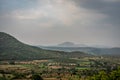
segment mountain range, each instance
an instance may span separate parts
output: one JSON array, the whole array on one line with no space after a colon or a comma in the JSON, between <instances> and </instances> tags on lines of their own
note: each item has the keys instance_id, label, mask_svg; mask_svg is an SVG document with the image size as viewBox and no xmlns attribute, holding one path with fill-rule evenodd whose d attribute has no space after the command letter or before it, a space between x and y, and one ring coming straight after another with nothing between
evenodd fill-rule
<instances>
[{"instance_id":1,"label":"mountain range","mask_svg":"<svg viewBox=\"0 0 120 80\"><path fill-rule=\"evenodd\" d=\"M21 42L14 37L6 33L2 32L0 32L0 60L28 60L39 59L58 58L63 58L72 57L70 58L75 57L79 57L90 56L92 56L88 54L83 52L69 52L59 51L45 50L41 48L35 47L37 46L33 46L26 44L25 44Z\"/></svg>"},{"instance_id":2,"label":"mountain range","mask_svg":"<svg viewBox=\"0 0 120 80\"><path fill-rule=\"evenodd\" d=\"M113 47L113 48L105 46L99 45L94 46L96 45L93 46L89 46L82 44L76 44L72 42L64 42L62 43L57 45L51 46L37 46L43 49L50 50L59 51L72 52L77 51L84 52L89 54L98 55L111 55L118 56L119 55L120 57L120 48L118 47Z\"/></svg>"},{"instance_id":3,"label":"mountain range","mask_svg":"<svg viewBox=\"0 0 120 80\"><path fill-rule=\"evenodd\" d=\"M43 59L60 58L68 58L83 57L87 57L95 55L105 55L116 56L120 56L120 49L119 47L113 48L102 48L86 47L72 47L72 44L73 45L75 44L68 42L66 43L69 44L70 47L68 47L64 45L64 47L61 46L62 45L64 44L59 44L59 46L55 47L57 46L34 46L23 43L18 40L14 37L6 33L2 32L0 32L0 60L28 60ZM59 47L60 45L61 47Z\"/></svg>"}]
</instances>

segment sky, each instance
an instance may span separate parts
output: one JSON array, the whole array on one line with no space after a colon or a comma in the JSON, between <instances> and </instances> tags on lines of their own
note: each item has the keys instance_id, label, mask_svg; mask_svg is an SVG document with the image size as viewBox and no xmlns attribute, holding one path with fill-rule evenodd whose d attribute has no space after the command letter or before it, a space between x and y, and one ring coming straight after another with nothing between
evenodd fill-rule
<instances>
[{"instance_id":1,"label":"sky","mask_svg":"<svg viewBox=\"0 0 120 80\"><path fill-rule=\"evenodd\" d=\"M68 41L80 44L95 45L103 45L115 47L120 47L120 0L0 0L0 32L5 32L15 37L19 40L27 44L36 45L50 45L57 44Z\"/></svg>"}]
</instances>

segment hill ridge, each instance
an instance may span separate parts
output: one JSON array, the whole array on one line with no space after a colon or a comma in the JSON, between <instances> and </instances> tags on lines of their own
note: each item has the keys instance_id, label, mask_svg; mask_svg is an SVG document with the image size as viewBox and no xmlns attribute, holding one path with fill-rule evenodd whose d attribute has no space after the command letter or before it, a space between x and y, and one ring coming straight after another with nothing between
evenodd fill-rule
<instances>
[{"instance_id":1,"label":"hill ridge","mask_svg":"<svg viewBox=\"0 0 120 80\"><path fill-rule=\"evenodd\" d=\"M45 50L37 47L28 45L21 42L14 37L6 33L2 32L0 32L0 60L31 60L36 59L51 58L61 58L74 57L89 56L89 54L86 54L82 52L74 52L70 53L61 51L59 51Z\"/></svg>"}]
</instances>

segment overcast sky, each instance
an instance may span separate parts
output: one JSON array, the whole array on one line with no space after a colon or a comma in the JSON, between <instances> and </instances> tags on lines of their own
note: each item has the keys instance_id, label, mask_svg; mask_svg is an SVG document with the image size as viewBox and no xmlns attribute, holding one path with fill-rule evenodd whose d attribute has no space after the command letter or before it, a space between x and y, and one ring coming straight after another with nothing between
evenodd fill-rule
<instances>
[{"instance_id":1,"label":"overcast sky","mask_svg":"<svg viewBox=\"0 0 120 80\"><path fill-rule=\"evenodd\" d=\"M120 47L120 0L0 0L0 32L5 32L10 34L17 38L19 40L25 43L35 45L50 45L68 41L81 44L95 45L99 45L114 46Z\"/></svg>"}]
</instances>

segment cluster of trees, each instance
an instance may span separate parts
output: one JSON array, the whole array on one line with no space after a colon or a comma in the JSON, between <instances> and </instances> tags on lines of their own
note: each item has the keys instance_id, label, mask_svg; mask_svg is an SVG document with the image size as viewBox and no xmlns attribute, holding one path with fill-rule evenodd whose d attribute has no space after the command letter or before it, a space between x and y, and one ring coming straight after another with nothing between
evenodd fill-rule
<instances>
[{"instance_id":1,"label":"cluster of trees","mask_svg":"<svg viewBox=\"0 0 120 80\"><path fill-rule=\"evenodd\" d=\"M70 75L67 76L63 75L62 76L60 75L64 73L64 70L57 70L58 74L57 79L62 79L64 77L65 78L66 76L66 79L71 80L120 80L120 68L119 68L115 70L113 70L110 72L108 72L104 70L96 71L92 70L88 70L78 71L74 69L72 69L69 71L68 71ZM10 79L9 80L18 79L25 79L26 78L25 74L21 74L15 73L13 75L14 77ZM36 73L32 73L30 79L33 80L43 80L43 78L39 75L41 74ZM2 72L3 76L1 78L0 76L0 80L8 80L6 77L5 78L5 74L6 73Z\"/></svg>"},{"instance_id":2,"label":"cluster of trees","mask_svg":"<svg viewBox=\"0 0 120 80\"><path fill-rule=\"evenodd\" d=\"M73 69L72 69L69 71L68 71L70 75L66 77L68 80L120 80L120 67L115 70L109 71L109 72L106 70L84 70L80 71ZM64 76L59 76L59 78L62 78L66 76ZM63 73L58 73L61 74Z\"/></svg>"},{"instance_id":3,"label":"cluster of trees","mask_svg":"<svg viewBox=\"0 0 120 80\"><path fill-rule=\"evenodd\" d=\"M111 71L113 72L108 73L104 71L100 71L99 74L95 75L92 76L87 79L92 80L120 80L120 68L116 70Z\"/></svg>"},{"instance_id":4,"label":"cluster of trees","mask_svg":"<svg viewBox=\"0 0 120 80\"><path fill-rule=\"evenodd\" d=\"M24 79L28 79L26 76L26 74L18 73L13 72L12 75L12 77L9 76L9 77L10 78L6 77L6 73L3 71L1 72L0 70L0 72L2 75L1 77L0 75L0 80L8 80L21 79L21 80ZM43 80L43 79L39 74L33 73L32 75L31 73L29 79L34 80Z\"/></svg>"}]
</instances>

